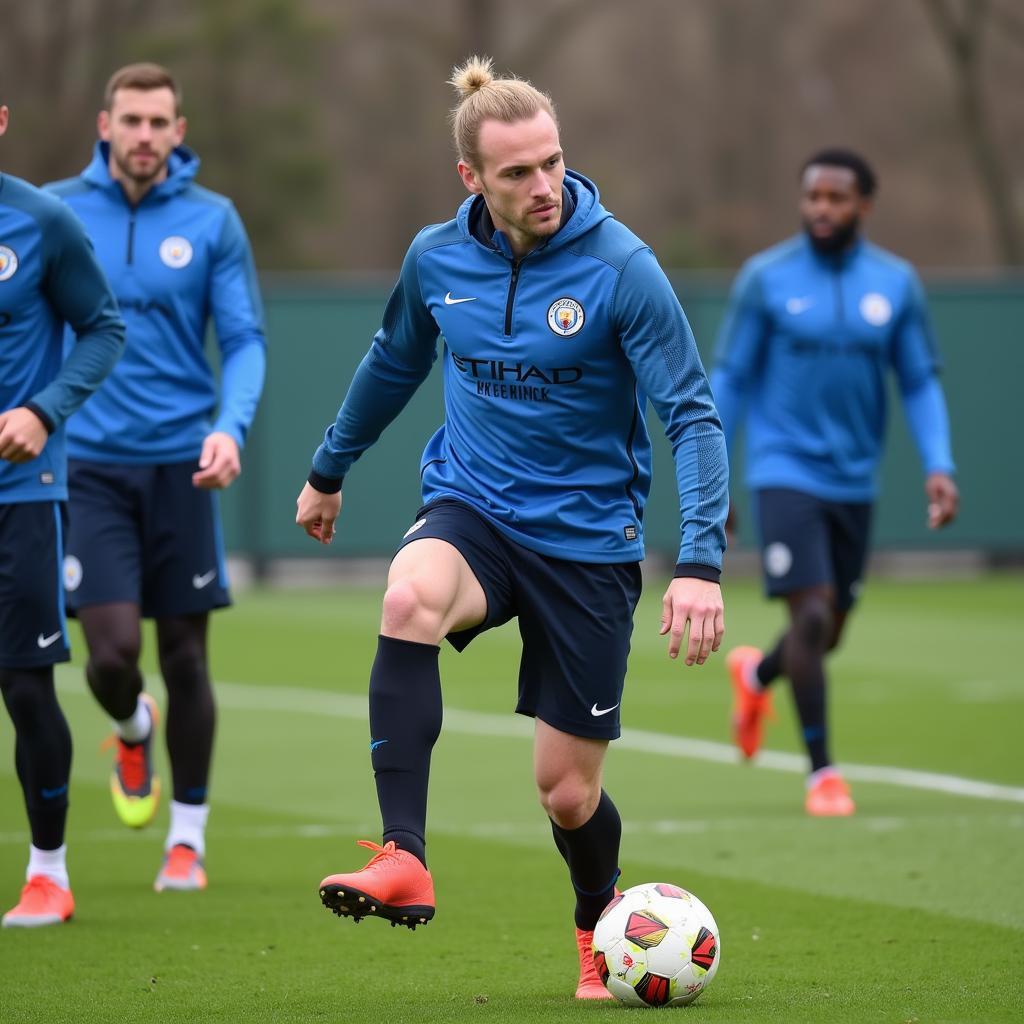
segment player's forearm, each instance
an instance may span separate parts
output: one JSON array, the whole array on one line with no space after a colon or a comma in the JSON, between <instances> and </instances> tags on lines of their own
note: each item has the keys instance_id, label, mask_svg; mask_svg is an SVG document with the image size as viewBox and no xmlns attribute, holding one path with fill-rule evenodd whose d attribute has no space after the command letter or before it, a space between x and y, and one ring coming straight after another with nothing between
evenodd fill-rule
<instances>
[{"instance_id":1,"label":"player's forearm","mask_svg":"<svg viewBox=\"0 0 1024 1024\"><path fill-rule=\"evenodd\" d=\"M955 468L952 455L948 412L943 392L938 377L932 375L912 391L903 394L903 403L908 425L917 447L926 473L940 472L952 475Z\"/></svg>"},{"instance_id":2,"label":"player's forearm","mask_svg":"<svg viewBox=\"0 0 1024 1024\"><path fill-rule=\"evenodd\" d=\"M222 394L221 406L213 430L228 433L242 446L252 422L262 392L266 366L266 352L262 335L250 335L240 344L226 347L221 376Z\"/></svg>"},{"instance_id":3,"label":"player's forearm","mask_svg":"<svg viewBox=\"0 0 1024 1024\"><path fill-rule=\"evenodd\" d=\"M99 387L122 353L124 345L124 327L119 318L110 318L78 338L56 378L45 388L32 397L26 405L41 418L51 432L62 424Z\"/></svg>"},{"instance_id":4,"label":"player's forearm","mask_svg":"<svg viewBox=\"0 0 1024 1024\"><path fill-rule=\"evenodd\" d=\"M688 428L674 452L680 498L681 540L675 576L690 575L717 581L726 545L725 521L728 510L728 463L723 433L716 422L701 421ZM709 572L699 571L702 567Z\"/></svg>"},{"instance_id":5,"label":"player's forearm","mask_svg":"<svg viewBox=\"0 0 1024 1024\"><path fill-rule=\"evenodd\" d=\"M376 442L383 431L400 413L426 376L420 370L407 368L386 359L376 345L366 355L357 369L335 422L327 429L324 440L314 455L312 467L314 474L326 480L340 481L363 452Z\"/></svg>"}]
</instances>

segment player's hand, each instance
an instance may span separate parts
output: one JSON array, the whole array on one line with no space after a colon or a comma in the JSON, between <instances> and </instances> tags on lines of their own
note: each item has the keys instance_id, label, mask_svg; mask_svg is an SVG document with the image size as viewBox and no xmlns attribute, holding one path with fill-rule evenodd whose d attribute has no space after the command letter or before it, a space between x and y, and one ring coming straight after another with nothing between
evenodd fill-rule
<instances>
[{"instance_id":1,"label":"player's hand","mask_svg":"<svg viewBox=\"0 0 1024 1024\"><path fill-rule=\"evenodd\" d=\"M22 406L0 413L0 458L13 463L25 463L39 456L43 449L49 436L46 426L34 412Z\"/></svg>"},{"instance_id":2,"label":"player's hand","mask_svg":"<svg viewBox=\"0 0 1024 1024\"><path fill-rule=\"evenodd\" d=\"M664 596L660 635L670 634L668 654L673 660L678 656L684 632L689 623L688 641L685 660L686 666L703 665L711 653L719 650L724 634L724 604L719 584L695 578L673 578Z\"/></svg>"},{"instance_id":3,"label":"player's hand","mask_svg":"<svg viewBox=\"0 0 1024 1024\"><path fill-rule=\"evenodd\" d=\"M205 438L199 460L199 470L192 475L192 482L195 487L203 489L224 489L240 475L241 468L238 444L232 436L224 432L213 432Z\"/></svg>"},{"instance_id":4,"label":"player's hand","mask_svg":"<svg viewBox=\"0 0 1024 1024\"><path fill-rule=\"evenodd\" d=\"M944 473L937 472L929 474L925 482L925 489L928 501L928 528L937 529L945 526L954 520L958 512L959 504L959 491L952 477Z\"/></svg>"},{"instance_id":5,"label":"player's hand","mask_svg":"<svg viewBox=\"0 0 1024 1024\"><path fill-rule=\"evenodd\" d=\"M325 545L331 544L335 531L335 523L340 513L342 502L341 492L329 494L318 491L307 482L297 498L296 523L303 528L307 535Z\"/></svg>"}]
</instances>

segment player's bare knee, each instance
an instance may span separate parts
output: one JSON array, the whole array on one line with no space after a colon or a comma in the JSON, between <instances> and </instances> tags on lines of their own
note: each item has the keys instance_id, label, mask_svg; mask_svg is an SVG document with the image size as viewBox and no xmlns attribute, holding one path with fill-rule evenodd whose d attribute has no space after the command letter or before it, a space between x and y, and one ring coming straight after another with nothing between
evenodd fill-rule
<instances>
[{"instance_id":1,"label":"player's bare knee","mask_svg":"<svg viewBox=\"0 0 1024 1024\"><path fill-rule=\"evenodd\" d=\"M382 632L386 635L404 639L420 640L427 636L438 640L442 633L443 615L441 609L435 606L421 584L411 577L391 582L384 596L382 610Z\"/></svg>"},{"instance_id":2,"label":"player's bare knee","mask_svg":"<svg viewBox=\"0 0 1024 1024\"><path fill-rule=\"evenodd\" d=\"M571 776L562 778L547 785L542 780L538 780L538 790L541 804L548 815L556 824L565 829L573 829L583 826L592 816L600 798L600 786L592 786L579 777Z\"/></svg>"}]
</instances>

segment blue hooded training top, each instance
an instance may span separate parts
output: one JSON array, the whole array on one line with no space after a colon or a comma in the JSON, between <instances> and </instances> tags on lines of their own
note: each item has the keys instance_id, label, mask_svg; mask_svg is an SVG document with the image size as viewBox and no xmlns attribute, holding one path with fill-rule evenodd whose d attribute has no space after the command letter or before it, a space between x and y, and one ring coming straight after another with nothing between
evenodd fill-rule
<instances>
[{"instance_id":1,"label":"blue hooded training top","mask_svg":"<svg viewBox=\"0 0 1024 1024\"><path fill-rule=\"evenodd\" d=\"M23 406L33 410L51 433L39 457L19 465L0 459L0 504L67 500L65 421L89 397L109 372L124 348L124 328L112 293L80 223L64 204L20 179L0 173L0 412ZM74 341L65 358L63 337L66 323Z\"/></svg>"},{"instance_id":2,"label":"blue hooded training top","mask_svg":"<svg viewBox=\"0 0 1024 1024\"><path fill-rule=\"evenodd\" d=\"M947 410L938 377L940 362L930 326L922 287L911 265L863 239L839 254L821 254L805 234L783 242L749 260L738 275L718 341L712 387L730 445L739 424L746 418L746 483L753 489L779 487L799 490L825 500L866 503L874 499L887 418L886 376L891 367L895 372L906 415L926 472L953 472Z\"/></svg>"},{"instance_id":3,"label":"blue hooded training top","mask_svg":"<svg viewBox=\"0 0 1024 1024\"><path fill-rule=\"evenodd\" d=\"M194 183L200 160L183 145L170 154L167 179L154 185L135 208L108 170L109 144L98 142L91 163L79 177L45 186L63 199L82 220L93 241L100 262L112 284L128 330L125 355L95 396L68 426L68 452L74 458L110 463L161 464L196 459L209 432L226 431L242 446L262 389L266 359L261 305L250 247L243 225L230 200ZM204 350L208 320L212 316L220 351L221 377L219 408L216 381Z\"/></svg>"},{"instance_id":4,"label":"blue hooded training top","mask_svg":"<svg viewBox=\"0 0 1024 1024\"><path fill-rule=\"evenodd\" d=\"M723 552L728 475L723 434L690 328L672 289L650 249L602 207L596 187L584 177L567 170L563 190L563 226L547 242L516 259L504 234L494 229L481 196L467 198L453 221L424 228L412 242L374 342L357 370L335 421L314 457L310 483L323 492L337 491L350 467L402 409L437 359L437 336L443 335L445 422L428 443L421 462L423 501L452 496L472 506L515 542L551 557L590 563L630 562L643 557L643 515L651 477L651 446L644 415L649 398L664 426L674 454L682 524L676 575L718 580Z\"/></svg>"}]
</instances>

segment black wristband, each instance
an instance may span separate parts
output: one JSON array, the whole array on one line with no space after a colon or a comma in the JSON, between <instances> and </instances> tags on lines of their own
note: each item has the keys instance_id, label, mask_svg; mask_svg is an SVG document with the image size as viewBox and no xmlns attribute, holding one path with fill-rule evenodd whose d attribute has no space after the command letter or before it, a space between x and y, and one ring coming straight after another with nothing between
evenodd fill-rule
<instances>
[{"instance_id":1,"label":"black wristband","mask_svg":"<svg viewBox=\"0 0 1024 1024\"><path fill-rule=\"evenodd\" d=\"M308 483L316 490L322 493L329 494L334 494L340 492L342 488L343 478L333 478L324 476L318 473L314 470L311 470L308 476Z\"/></svg>"},{"instance_id":2,"label":"black wristband","mask_svg":"<svg viewBox=\"0 0 1024 1024\"><path fill-rule=\"evenodd\" d=\"M677 578L694 578L720 584L721 569L697 563L677 563L673 576Z\"/></svg>"}]
</instances>

